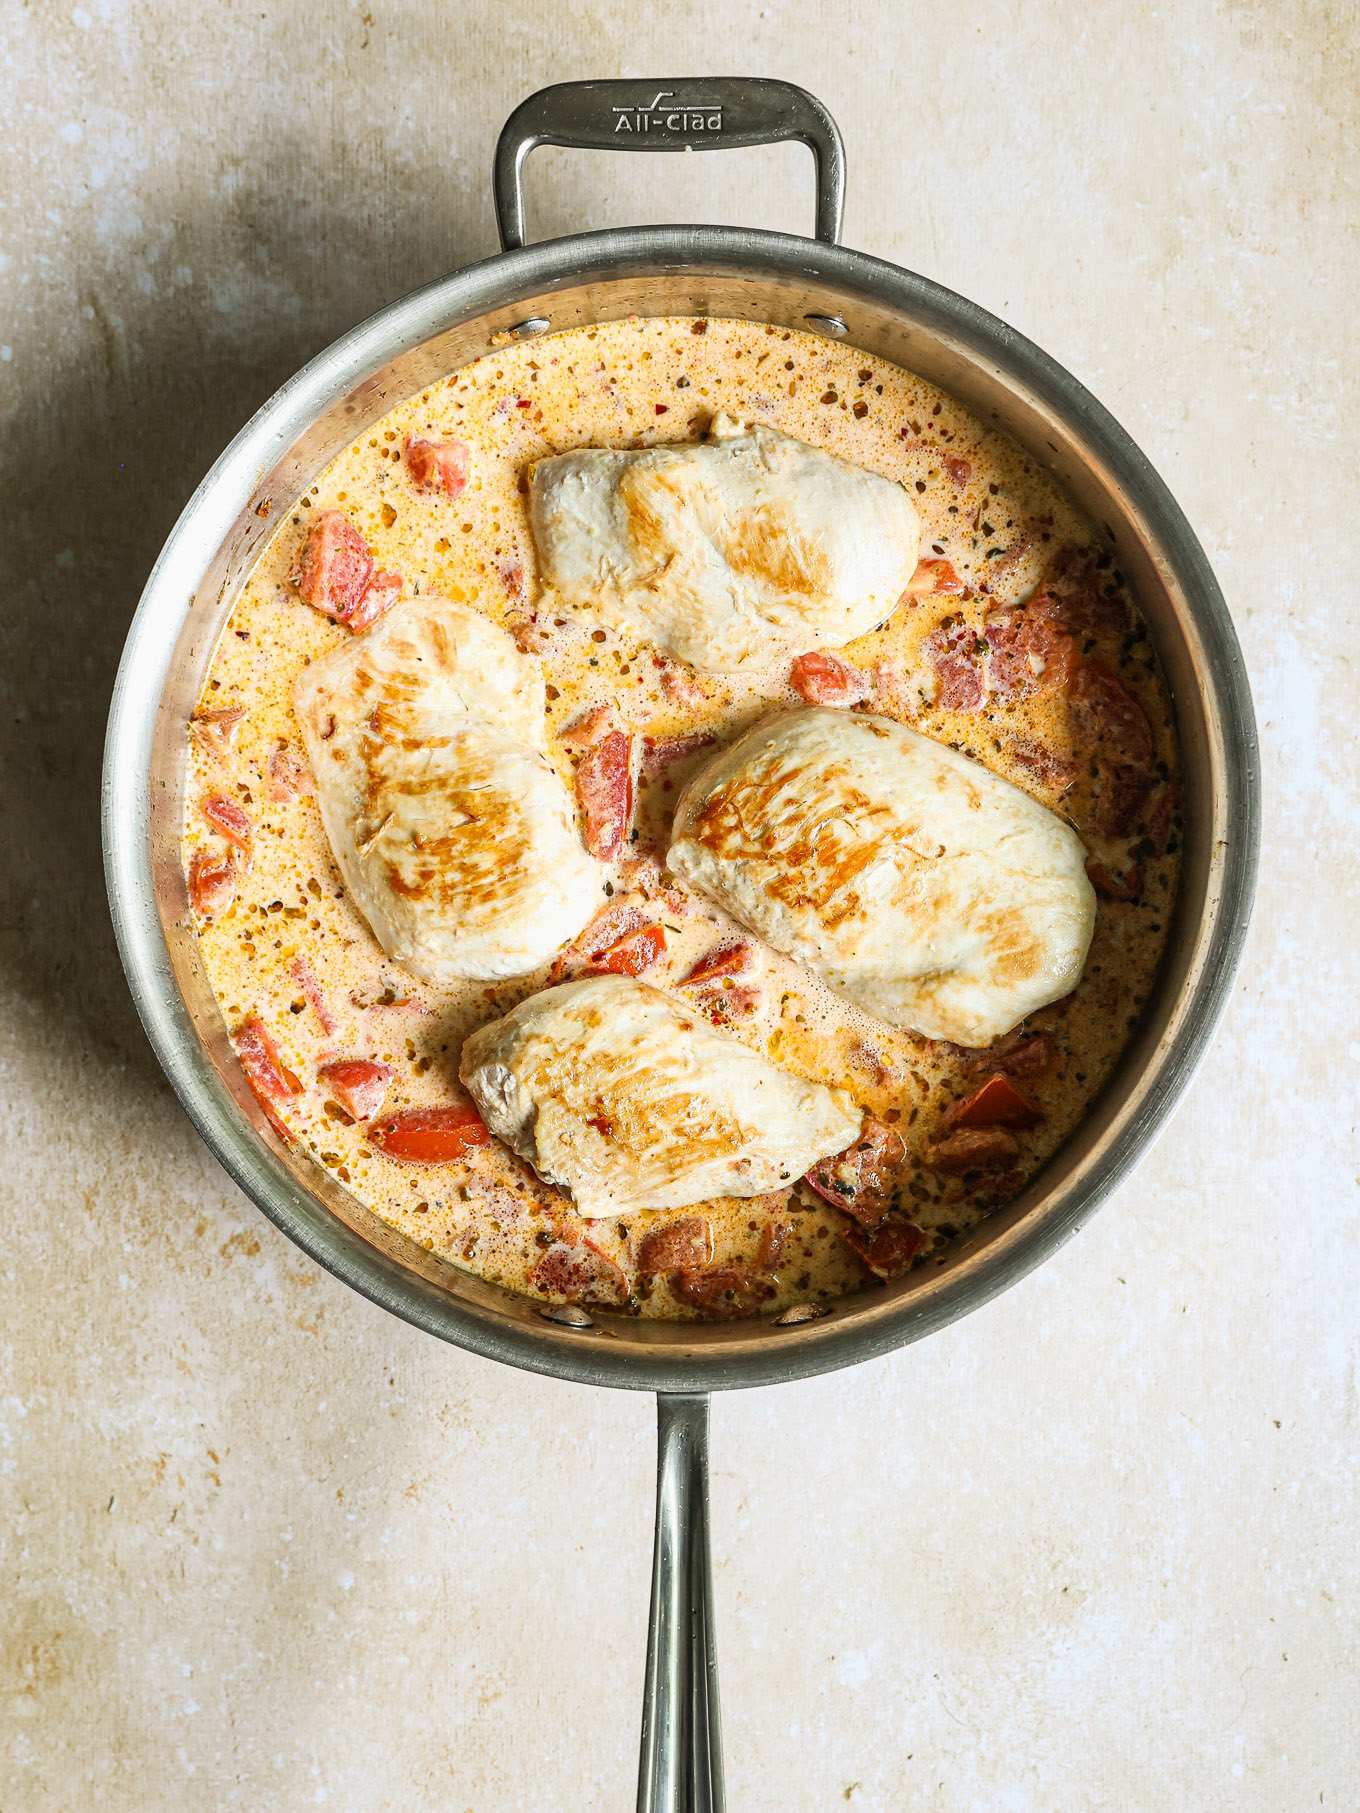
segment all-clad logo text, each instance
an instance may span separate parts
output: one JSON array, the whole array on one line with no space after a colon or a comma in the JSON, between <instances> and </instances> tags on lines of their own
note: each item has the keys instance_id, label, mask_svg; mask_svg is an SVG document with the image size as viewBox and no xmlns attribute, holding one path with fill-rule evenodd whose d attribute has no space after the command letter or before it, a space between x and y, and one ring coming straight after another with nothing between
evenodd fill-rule
<instances>
[{"instance_id":1,"label":"all-clad logo text","mask_svg":"<svg viewBox=\"0 0 1360 1813\"><path fill-rule=\"evenodd\" d=\"M613 107L615 133L672 133L685 136L701 133L720 133L722 129L722 109L719 104L699 101L675 104L675 91L659 91L649 105Z\"/></svg>"}]
</instances>

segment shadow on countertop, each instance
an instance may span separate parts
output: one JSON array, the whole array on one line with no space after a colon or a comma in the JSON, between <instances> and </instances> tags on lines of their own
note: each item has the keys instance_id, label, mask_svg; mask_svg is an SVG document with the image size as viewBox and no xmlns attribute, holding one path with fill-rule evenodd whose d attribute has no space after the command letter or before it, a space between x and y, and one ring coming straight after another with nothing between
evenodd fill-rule
<instances>
[{"instance_id":1,"label":"shadow on countertop","mask_svg":"<svg viewBox=\"0 0 1360 1813\"><path fill-rule=\"evenodd\" d=\"M145 580L179 512L214 459L252 412L305 361L368 314L420 284L494 249L487 195L441 196L442 231L434 242L420 191L438 192L439 173L408 177L402 195L374 194L363 208L341 204L301 147L273 142L261 162L257 183L236 193L229 208L206 204L176 220L146 221L122 265L95 244L79 245L65 277L75 304L36 321L36 342L15 347L29 386L0 440L0 495L5 501L0 622L0 773L0 973L15 1021L28 1020L46 1044L159 1082L159 1072L136 1019L112 936L102 871L99 800L104 727L122 645ZM468 247L466 258L437 255L449 243Z\"/></svg>"}]
</instances>

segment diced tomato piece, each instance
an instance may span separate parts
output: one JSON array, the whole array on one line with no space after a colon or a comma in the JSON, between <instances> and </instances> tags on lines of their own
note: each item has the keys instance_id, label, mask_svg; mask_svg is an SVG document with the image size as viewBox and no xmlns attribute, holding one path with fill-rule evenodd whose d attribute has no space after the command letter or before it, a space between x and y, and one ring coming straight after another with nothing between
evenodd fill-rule
<instances>
[{"instance_id":1,"label":"diced tomato piece","mask_svg":"<svg viewBox=\"0 0 1360 1813\"><path fill-rule=\"evenodd\" d=\"M1014 1134L1004 1127L972 1128L963 1127L947 1133L926 1150L926 1162L936 1169L950 1174L961 1175L974 1170L989 1170L1006 1166L1019 1155L1019 1146Z\"/></svg>"},{"instance_id":2,"label":"diced tomato piece","mask_svg":"<svg viewBox=\"0 0 1360 1813\"><path fill-rule=\"evenodd\" d=\"M1058 1053L1056 1041L1051 1033L1041 1032L1028 1036L1015 1032L981 1054L986 1062L1012 1076L1034 1079L1048 1074L1057 1062Z\"/></svg>"},{"instance_id":3,"label":"diced tomato piece","mask_svg":"<svg viewBox=\"0 0 1360 1813\"><path fill-rule=\"evenodd\" d=\"M1072 638L1042 617L1032 616L1018 607L989 612L982 625L982 635L987 645L986 678L989 689L1002 703L1014 703L1067 685L1077 662L1076 646Z\"/></svg>"},{"instance_id":4,"label":"diced tomato piece","mask_svg":"<svg viewBox=\"0 0 1360 1813\"><path fill-rule=\"evenodd\" d=\"M1083 663L1068 691L1068 712L1076 736L1085 748L1105 754L1118 761L1144 766L1151 762L1156 749L1152 731L1142 707L1108 667L1096 659Z\"/></svg>"},{"instance_id":5,"label":"diced tomato piece","mask_svg":"<svg viewBox=\"0 0 1360 1813\"><path fill-rule=\"evenodd\" d=\"M194 851L190 861L188 877L188 892L194 912L204 920L213 921L223 916L231 906L235 896L239 873L234 855L230 850L224 853L208 846L202 846Z\"/></svg>"},{"instance_id":6,"label":"diced tomato piece","mask_svg":"<svg viewBox=\"0 0 1360 1813\"><path fill-rule=\"evenodd\" d=\"M403 1110L368 1128L370 1142L387 1156L404 1162L435 1165L453 1162L470 1152L489 1145L491 1136L471 1103L457 1103L433 1108Z\"/></svg>"},{"instance_id":7,"label":"diced tomato piece","mask_svg":"<svg viewBox=\"0 0 1360 1813\"><path fill-rule=\"evenodd\" d=\"M1086 864L1086 872L1097 894L1106 900L1124 903L1133 903L1141 899L1145 875L1142 864L1132 866L1121 876L1096 859L1091 857Z\"/></svg>"},{"instance_id":8,"label":"diced tomato piece","mask_svg":"<svg viewBox=\"0 0 1360 1813\"><path fill-rule=\"evenodd\" d=\"M578 1242L555 1241L528 1274L530 1283L544 1293L565 1298L569 1301L609 1306L623 1304L630 1294L628 1280L620 1268L587 1238Z\"/></svg>"},{"instance_id":9,"label":"diced tomato piece","mask_svg":"<svg viewBox=\"0 0 1360 1813\"><path fill-rule=\"evenodd\" d=\"M633 902L616 900L597 914L580 935L574 947L586 959L593 960L624 937L649 922L646 910Z\"/></svg>"},{"instance_id":10,"label":"diced tomato piece","mask_svg":"<svg viewBox=\"0 0 1360 1813\"><path fill-rule=\"evenodd\" d=\"M643 737L640 770L646 775L657 774L676 762L686 760L712 746L717 739L712 735L703 732L671 737Z\"/></svg>"},{"instance_id":11,"label":"diced tomato piece","mask_svg":"<svg viewBox=\"0 0 1360 1813\"><path fill-rule=\"evenodd\" d=\"M456 498L465 490L468 480L470 452L468 444L458 439L437 441L412 434L405 441L405 454L408 471L413 485L421 491L438 491L450 498Z\"/></svg>"},{"instance_id":12,"label":"diced tomato piece","mask_svg":"<svg viewBox=\"0 0 1360 1813\"><path fill-rule=\"evenodd\" d=\"M304 1086L298 1077L284 1064L275 1041L258 1015L252 1015L235 1034L232 1042L251 1088L267 1112L286 1103L303 1092Z\"/></svg>"},{"instance_id":13,"label":"diced tomato piece","mask_svg":"<svg viewBox=\"0 0 1360 1813\"><path fill-rule=\"evenodd\" d=\"M1137 700L1102 662L1091 660L1082 665L1067 692L1069 719L1077 742L1096 757L1097 777L1091 813L1098 833L1111 839L1127 836L1142 815L1155 781L1151 769L1156 743L1149 723Z\"/></svg>"},{"instance_id":14,"label":"diced tomato piece","mask_svg":"<svg viewBox=\"0 0 1360 1813\"><path fill-rule=\"evenodd\" d=\"M896 1130L872 1118L865 1117L859 1139L844 1152L819 1162L808 1171L805 1182L827 1201L865 1225L870 1227L880 1222L890 1206L898 1184L897 1169L905 1153L904 1140Z\"/></svg>"},{"instance_id":15,"label":"diced tomato piece","mask_svg":"<svg viewBox=\"0 0 1360 1813\"><path fill-rule=\"evenodd\" d=\"M756 952L753 945L719 945L702 956L678 986L695 990L695 1006L717 1026L741 1013L753 1013L760 1004L762 991L756 977Z\"/></svg>"},{"instance_id":16,"label":"diced tomato piece","mask_svg":"<svg viewBox=\"0 0 1360 1813\"><path fill-rule=\"evenodd\" d=\"M639 976L664 956L666 948L665 931L661 925L653 923L631 933L593 959L592 968L596 973Z\"/></svg>"},{"instance_id":17,"label":"diced tomato piece","mask_svg":"<svg viewBox=\"0 0 1360 1813\"><path fill-rule=\"evenodd\" d=\"M841 1228L841 1237L848 1247L875 1276L884 1281L891 1281L906 1271L926 1240L925 1232L909 1222L892 1221L884 1223L871 1232L852 1223Z\"/></svg>"},{"instance_id":18,"label":"diced tomato piece","mask_svg":"<svg viewBox=\"0 0 1360 1813\"><path fill-rule=\"evenodd\" d=\"M757 959L755 948L746 942L718 947L703 955L677 986L694 989L695 1005L716 1024L755 1010L761 1001L761 989L755 978Z\"/></svg>"},{"instance_id":19,"label":"diced tomato piece","mask_svg":"<svg viewBox=\"0 0 1360 1813\"><path fill-rule=\"evenodd\" d=\"M549 982L556 983L593 966L596 959L635 930L649 923L647 911L631 902L616 900L597 914L575 941L563 948L554 961Z\"/></svg>"},{"instance_id":20,"label":"diced tomato piece","mask_svg":"<svg viewBox=\"0 0 1360 1813\"><path fill-rule=\"evenodd\" d=\"M971 480L973 469L971 463L962 457L945 453L942 457L942 464L952 483L960 488Z\"/></svg>"},{"instance_id":21,"label":"diced tomato piece","mask_svg":"<svg viewBox=\"0 0 1360 1813\"><path fill-rule=\"evenodd\" d=\"M669 1276L670 1288L678 1300L697 1310L704 1319L712 1320L741 1318L756 1314L774 1292L774 1284L768 1279L754 1274L741 1265L733 1264L705 1269L679 1268Z\"/></svg>"},{"instance_id":22,"label":"diced tomato piece","mask_svg":"<svg viewBox=\"0 0 1360 1813\"><path fill-rule=\"evenodd\" d=\"M703 690L692 669L677 665L663 657L656 656L653 663L659 670L662 690L668 701L677 706L691 708L703 703L704 695Z\"/></svg>"},{"instance_id":23,"label":"diced tomato piece","mask_svg":"<svg viewBox=\"0 0 1360 1813\"><path fill-rule=\"evenodd\" d=\"M694 1004L715 1026L730 1023L738 1017L755 1012L762 1002L762 991L758 985L725 982L702 985L695 991Z\"/></svg>"},{"instance_id":24,"label":"diced tomato piece","mask_svg":"<svg viewBox=\"0 0 1360 1813\"><path fill-rule=\"evenodd\" d=\"M378 1112L395 1075L393 1068L385 1063L363 1058L346 1058L331 1061L318 1067L317 1079L323 1090L356 1120L367 1121Z\"/></svg>"},{"instance_id":25,"label":"diced tomato piece","mask_svg":"<svg viewBox=\"0 0 1360 1813\"><path fill-rule=\"evenodd\" d=\"M468 1168L465 1182L458 1187L480 1201L498 1225L505 1227L517 1226L527 1214L546 1218L546 1227L554 1238L576 1241L583 1237L583 1225L572 1215L564 1193L540 1180L523 1160L514 1159L508 1178L497 1169Z\"/></svg>"},{"instance_id":26,"label":"diced tomato piece","mask_svg":"<svg viewBox=\"0 0 1360 1813\"><path fill-rule=\"evenodd\" d=\"M540 655L552 648L557 640L553 627L540 621L538 613L532 610L527 616L506 617L504 626L521 652Z\"/></svg>"},{"instance_id":27,"label":"diced tomato piece","mask_svg":"<svg viewBox=\"0 0 1360 1813\"><path fill-rule=\"evenodd\" d=\"M784 1247L793 1230L788 1222L777 1219L770 1219L762 1230L756 1261L758 1268L767 1275L774 1275L777 1271Z\"/></svg>"},{"instance_id":28,"label":"diced tomato piece","mask_svg":"<svg viewBox=\"0 0 1360 1813\"><path fill-rule=\"evenodd\" d=\"M526 575L523 563L517 560L501 564L500 570L501 579L511 597L520 602L524 600L526 593Z\"/></svg>"},{"instance_id":29,"label":"diced tomato piece","mask_svg":"<svg viewBox=\"0 0 1360 1813\"><path fill-rule=\"evenodd\" d=\"M865 675L837 656L825 651L812 651L796 657L793 662L791 678L794 689L809 703L834 707L847 707L865 700L870 696L871 686Z\"/></svg>"},{"instance_id":30,"label":"diced tomato piece","mask_svg":"<svg viewBox=\"0 0 1360 1813\"><path fill-rule=\"evenodd\" d=\"M346 627L357 635L366 630L398 602L404 585L404 576L399 572L380 571L376 573L357 606L344 620Z\"/></svg>"},{"instance_id":31,"label":"diced tomato piece","mask_svg":"<svg viewBox=\"0 0 1360 1813\"><path fill-rule=\"evenodd\" d=\"M1012 1085L1006 1075L998 1073L991 1076L977 1089L948 1112L943 1123L948 1127L988 1128L992 1127L1029 1128L1039 1124L1044 1118L1043 1113Z\"/></svg>"},{"instance_id":32,"label":"diced tomato piece","mask_svg":"<svg viewBox=\"0 0 1360 1813\"><path fill-rule=\"evenodd\" d=\"M612 731L589 749L579 764L576 777L577 798L585 819L584 843L589 853L607 862L619 856L625 848L633 811L633 737L621 731Z\"/></svg>"},{"instance_id":33,"label":"diced tomato piece","mask_svg":"<svg viewBox=\"0 0 1360 1813\"><path fill-rule=\"evenodd\" d=\"M755 953L753 947L744 941L739 943L716 946L698 960L679 985L683 987L712 982L724 977L744 975L755 967Z\"/></svg>"},{"instance_id":34,"label":"diced tomato piece","mask_svg":"<svg viewBox=\"0 0 1360 1813\"><path fill-rule=\"evenodd\" d=\"M587 749L618 725L614 706L606 702L587 707L571 719L558 733L559 741L569 749Z\"/></svg>"},{"instance_id":35,"label":"diced tomato piece","mask_svg":"<svg viewBox=\"0 0 1360 1813\"><path fill-rule=\"evenodd\" d=\"M971 1187L976 1200L990 1210L998 1208L1018 1194L1025 1180L1023 1171L1018 1168L1002 1172L992 1172L974 1182Z\"/></svg>"},{"instance_id":36,"label":"diced tomato piece","mask_svg":"<svg viewBox=\"0 0 1360 1813\"><path fill-rule=\"evenodd\" d=\"M1098 756L1092 816L1095 827L1103 837L1119 839L1127 836L1140 819L1153 786L1153 777L1149 769L1141 764L1110 761Z\"/></svg>"},{"instance_id":37,"label":"diced tomato piece","mask_svg":"<svg viewBox=\"0 0 1360 1813\"><path fill-rule=\"evenodd\" d=\"M1048 1074L1055 1064L1058 1054L1056 1041L1050 1032L1031 1033L1017 1029L986 1048L965 1047L946 1041L932 1041L935 1053L957 1059L971 1066L982 1067L1016 1077L1036 1078Z\"/></svg>"},{"instance_id":38,"label":"diced tomato piece","mask_svg":"<svg viewBox=\"0 0 1360 1813\"><path fill-rule=\"evenodd\" d=\"M979 708L985 696L985 690L981 662L987 651L987 644L962 617L954 616L945 619L928 638L925 646L934 668L938 684L935 705L942 710L970 712Z\"/></svg>"},{"instance_id":39,"label":"diced tomato piece","mask_svg":"<svg viewBox=\"0 0 1360 1813\"><path fill-rule=\"evenodd\" d=\"M964 591L964 584L953 564L945 558L926 558L919 561L906 589L908 595L914 598L931 595L958 595Z\"/></svg>"},{"instance_id":40,"label":"diced tomato piece","mask_svg":"<svg viewBox=\"0 0 1360 1813\"><path fill-rule=\"evenodd\" d=\"M1041 784L1065 792L1076 780L1079 771L1077 762L1070 757L1056 753L1040 742L1030 739L1018 739L1012 743L1010 752L1014 760Z\"/></svg>"},{"instance_id":41,"label":"diced tomato piece","mask_svg":"<svg viewBox=\"0 0 1360 1813\"><path fill-rule=\"evenodd\" d=\"M358 608L374 576L375 562L361 533L342 511L335 509L322 512L313 525L291 579L304 600L324 614L344 623Z\"/></svg>"},{"instance_id":42,"label":"diced tomato piece","mask_svg":"<svg viewBox=\"0 0 1360 1813\"><path fill-rule=\"evenodd\" d=\"M245 708L216 708L195 713L190 724L191 732L203 746L223 755L231 748L240 725L247 715Z\"/></svg>"},{"instance_id":43,"label":"diced tomato piece","mask_svg":"<svg viewBox=\"0 0 1360 1813\"><path fill-rule=\"evenodd\" d=\"M271 753L267 767L267 793L275 803L288 803L315 789L309 769L295 757L286 741L280 741Z\"/></svg>"},{"instance_id":44,"label":"diced tomato piece","mask_svg":"<svg viewBox=\"0 0 1360 1813\"><path fill-rule=\"evenodd\" d=\"M1054 556L1028 605L1032 615L1044 615L1076 635L1121 636L1128 630L1129 614L1110 555L1092 547L1081 548L1069 543Z\"/></svg>"},{"instance_id":45,"label":"diced tomato piece","mask_svg":"<svg viewBox=\"0 0 1360 1813\"><path fill-rule=\"evenodd\" d=\"M935 703L942 710L969 712L975 710L981 705L984 695L981 672L977 665L961 656L949 656L936 661L935 665L938 687Z\"/></svg>"},{"instance_id":46,"label":"diced tomato piece","mask_svg":"<svg viewBox=\"0 0 1360 1813\"><path fill-rule=\"evenodd\" d=\"M289 972L297 982L327 1035L334 1035L337 1029L337 1023L329 1007L319 982L306 957L300 953L289 963Z\"/></svg>"},{"instance_id":47,"label":"diced tomato piece","mask_svg":"<svg viewBox=\"0 0 1360 1813\"><path fill-rule=\"evenodd\" d=\"M693 1215L650 1230L642 1240L638 1252L638 1268L640 1272L654 1274L679 1270L700 1270L710 1263L713 1252L712 1226L706 1217Z\"/></svg>"},{"instance_id":48,"label":"diced tomato piece","mask_svg":"<svg viewBox=\"0 0 1360 1813\"><path fill-rule=\"evenodd\" d=\"M215 795L200 801L200 812L207 823L229 841L241 854L247 867L251 863L253 847L253 828L250 818L239 804L221 795Z\"/></svg>"}]
</instances>

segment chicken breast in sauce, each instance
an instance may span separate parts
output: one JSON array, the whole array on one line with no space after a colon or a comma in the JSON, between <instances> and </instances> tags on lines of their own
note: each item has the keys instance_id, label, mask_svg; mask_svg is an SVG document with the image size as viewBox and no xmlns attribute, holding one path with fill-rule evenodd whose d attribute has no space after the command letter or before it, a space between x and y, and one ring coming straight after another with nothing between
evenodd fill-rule
<instances>
[{"instance_id":1,"label":"chicken breast in sauce","mask_svg":"<svg viewBox=\"0 0 1360 1813\"><path fill-rule=\"evenodd\" d=\"M781 1070L662 991L639 981L616 977L581 981L546 990L474 1034L464 1045L460 1073L487 1126L546 1180L565 1185L586 1217L678 1208L720 1197L751 1198L788 1185L820 1158L845 1150L859 1134L863 1116L849 1095Z\"/></svg>"},{"instance_id":2,"label":"chicken breast in sauce","mask_svg":"<svg viewBox=\"0 0 1360 1813\"><path fill-rule=\"evenodd\" d=\"M893 1025L967 1046L982 1046L1036 1009L1069 993L1079 981L1094 927L1096 899L1083 867L1086 851L1071 828L1039 803L974 762L888 718L812 708L767 718L706 765L689 785L677 808L668 862L672 870L776 947L811 968L851 1001Z\"/></svg>"},{"instance_id":3,"label":"chicken breast in sauce","mask_svg":"<svg viewBox=\"0 0 1360 1813\"><path fill-rule=\"evenodd\" d=\"M759 668L803 651L846 644L891 616L916 567L921 533L918 512L900 485L776 430L717 416L707 443L629 451L584 449L539 462L532 477L531 518L543 577L565 604L611 625L628 625L666 654L712 672Z\"/></svg>"},{"instance_id":4,"label":"chicken breast in sauce","mask_svg":"<svg viewBox=\"0 0 1360 1813\"><path fill-rule=\"evenodd\" d=\"M460 978L495 979L531 972L583 928L603 898L603 873L581 846L570 794L544 755L544 681L539 663L520 653L507 633L479 614L430 594L398 606L377 627L302 669L293 697L314 775L324 827L347 888L384 951L421 980L444 987Z\"/></svg>"},{"instance_id":5,"label":"chicken breast in sauce","mask_svg":"<svg viewBox=\"0 0 1360 1813\"><path fill-rule=\"evenodd\" d=\"M594 322L491 349L365 427L292 504L266 499L273 532L230 610L187 729L183 874L199 952L245 1078L305 1179L313 1163L416 1248L534 1301L579 1302L645 1318L768 1315L827 1305L934 1261L1024 1188L1069 1138L1111 1075L1152 991L1175 911L1183 832L1174 713L1148 629L1105 538L1055 486L1045 466L924 380L856 347L769 323L683 317ZM705 763L772 713L836 706L849 744L861 709L883 714L986 767L1077 827L1100 906L1078 989L989 1045L969 1049L877 1021L798 960L772 950L659 865L684 788ZM539 583L531 478L573 447L611 465L644 452L693 460L720 405L762 442L920 514L920 560L905 604L835 651L809 622L807 598L741 620L795 658L707 675L670 657L655 639ZM616 975L652 983L724 1043L777 1068L781 1089L847 1091L864 1123L806 1172L754 1197L725 1193L647 1214L584 1217L485 1127L456 1080L463 1043L547 983L547 967L507 980L433 967L451 950L509 969L531 964L561 938L561 981ZM429 816L443 823L464 754L478 750L526 824L445 903L427 897L400 787L430 783ZM883 969L901 1005L913 933L899 913ZM964 965L958 925L940 936L941 981ZM719 613L756 596L737 556ZM584 859L543 753L575 800ZM431 660L429 611L456 645ZM825 1146L810 1140L788 1161L791 1174ZM745 1127L752 1089L732 1097Z\"/></svg>"}]
</instances>

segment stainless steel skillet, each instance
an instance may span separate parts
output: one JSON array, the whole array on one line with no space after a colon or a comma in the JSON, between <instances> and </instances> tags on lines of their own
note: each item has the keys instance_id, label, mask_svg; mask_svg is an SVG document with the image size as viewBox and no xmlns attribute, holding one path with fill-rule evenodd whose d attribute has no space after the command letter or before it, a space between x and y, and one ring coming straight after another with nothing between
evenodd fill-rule
<instances>
[{"instance_id":1,"label":"stainless steel skillet","mask_svg":"<svg viewBox=\"0 0 1360 1813\"><path fill-rule=\"evenodd\" d=\"M706 1506L707 1400L712 1391L791 1380L853 1363L922 1337L985 1302L1054 1252L1129 1173L1157 1134L1207 1046L1241 952L1254 881L1260 823L1255 724L1242 657L1219 589L1190 527L1151 466L1114 420L1067 372L1002 322L929 280L837 245L843 189L842 141L827 111L804 91L776 81L710 79L566 84L534 95L507 122L495 159L495 194L504 254L427 286L365 322L302 369L239 433L191 498L151 575L129 634L114 693L107 736L103 806L107 883L120 950L137 1006L160 1061L198 1131L245 1192L300 1247L360 1292L427 1332L494 1359L573 1380L658 1393L657 1524L638 1801L649 1812L720 1808L723 1801ZM1182 754L1186 826L1181 889L1159 982L1115 1074L1081 1128L1019 1199L904 1279L840 1303L822 1318L701 1325L643 1322L602 1311L546 1310L439 1260L379 1221L311 1160L276 1140L244 1082L200 962L178 855L185 789L185 732L222 624L269 530L337 453L399 401L489 350L498 335L525 337L592 321L679 314L737 317L822 332L903 365L950 392L1045 465L1108 539L1139 598L1171 687ZM522 162L536 143L649 150L710 149L792 138L811 145L818 169L817 238L697 225L615 230L523 246Z\"/></svg>"}]
</instances>

